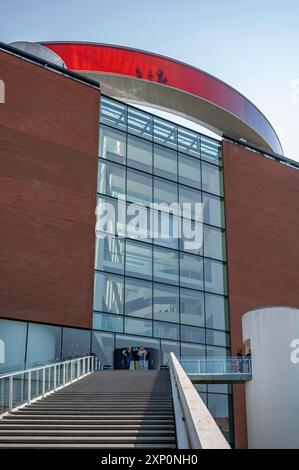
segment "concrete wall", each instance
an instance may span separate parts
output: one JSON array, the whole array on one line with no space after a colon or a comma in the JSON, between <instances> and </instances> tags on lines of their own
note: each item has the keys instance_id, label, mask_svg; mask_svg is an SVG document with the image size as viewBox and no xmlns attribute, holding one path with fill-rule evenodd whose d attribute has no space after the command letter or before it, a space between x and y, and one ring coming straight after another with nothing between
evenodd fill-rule
<instances>
[{"instance_id":1,"label":"concrete wall","mask_svg":"<svg viewBox=\"0 0 299 470\"><path fill-rule=\"evenodd\" d=\"M5 81L6 101L0 108L0 317L89 328L92 324L96 195L98 142L99 90L53 72L48 69L0 51L0 65L1 79Z\"/></svg>"},{"instance_id":2,"label":"concrete wall","mask_svg":"<svg viewBox=\"0 0 299 470\"><path fill-rule=\"evenodd\" d=\"M291 352L295 356L295 349L291 347L291 343L295 338L299 339L299 309L285 307L269 307L248 312L243 317L243 341L250 340L252 355L252 381L246 383L246 401L248 444L248 448L299 448L299 362L291 361Z\"/></svg>"}]
</instances>

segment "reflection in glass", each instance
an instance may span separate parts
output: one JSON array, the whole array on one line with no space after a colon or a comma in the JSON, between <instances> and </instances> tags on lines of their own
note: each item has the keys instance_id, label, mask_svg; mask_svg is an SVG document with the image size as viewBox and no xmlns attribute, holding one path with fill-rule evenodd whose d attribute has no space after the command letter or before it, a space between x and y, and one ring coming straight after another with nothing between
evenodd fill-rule
<instances>
[{"instance_id":1,"label":"reflection in glass","mask_svg":"<svg viewBox=\"0 0 299 470\"><path fill-rule=\"evenodd\" d=\"M95 275L94 302L94 310L102 312L123 314L123 299L124 295L123 290L123 277L110 274L96 272Z\"/></svg>"},{"instance_id":2,"label":"reflection in glass","mask_svg":"<svg viewBox=\"0 0 299 470\"><path fill-rule=\"evenodd\" d=\"M165 248L154 247L154 280L171 284L178 284L178 274L179 270L178 261L178 253L172 250L169 250Z\"/></svg>"},{"instance_id":3,"label":"reflection in glass","mask_svg":"<svg viewBox=\"0 0 299 470\"><path fill-rule=\"evenodd\" d=\"M176 181L177 179L177 152L174 150L155 144L154 147L154 174L158 176Z\"/></svg>"},{"instance_id":4,"label":"reflection in glass","mask_svg":"<svg viewBox=\"0 0 299 470\"><path fill-rule=\"evenodd\" d=\"M96 245L95 264L95 268L98 270L106 271L119 274L123 274L124 270L124 239L111 236L107 234L103 234L96 233ZM101 238L101 234L103 237L105 238Z\"/></svg>"},{"instance_id":5,"label":"reflection in glass","mask_svg":"<svg viewBox=\"0 0 299 470\"><path fill-rule=\"evenodd\" d=\"M198 256L184 253L180 253L180 280L181 286L186 287L203 290L203 259Z\"/></svg>"},{"instance_id":6,"label":"reflection in glass","mask_svg":"<svg viewBox=\"0 0 299 470\"><path fill-rule=\"evenodd\" d=\"M59 361L61 353L61 339L62 327L29 323L28 328L28 337L27 344L26 365L28 367L33 367L39 364L45 364Z\"/></svg>"},{"instance_id":7,"label":"reflection in glass","mask_svg":"<svg viewBox=\"0 0 299 470\"><path fill-rule=\"evenodd\" d=\"M225 236L224 232L220 229L214 227L204 226L204 256L225 261L226 259L226 251Z\"/></svg>"},{"instance_id":8,"label":"reflection in glass","mask_svg":"<svg viewBox=\"0 0 299 470\"><path fill-rule=\"evenodd\" d=\"M126 133L104 126L100 126L99 156L106 159L120 163L124 164L126 155Z\"/></svg>"},{"instance_id":9,"label":"reflection in glass","mask_svg":"<svg viewBox=\"0 0 299 470\"><path fill-rule=\"evenodd\" d=\"M201 189L201 164L200 160L191 157L183 154L179 154L179 183L186 185L191 186L197 189Z\"/></svg>"},{"instance_id":10,"label":"reflection in glass","mask_svg":"<svg viewBox=\"0 0 299 470\"><path fill-rule=\"evenodd\" d=\"M180 289L180 297L181 319L181 323L189 325L200 326L204 326L204 318L205 320L204 311L204 294L201 292L188 289Z\"/></svg>"},{"instance_id":11,"label":"reflection in glass","mask_svg":"<svg viewBox=\"0 0 299 470\"><path fill-rule=\"evenodd\" d=\"M154 178L154 202L157 204L165 203L170 204L179 202L178 201L177 186L175 183L171 182L158 178Z\"/></svg>"},{"instance_id":12,"label":"reflection in glass","mask_svg":"<svg viewBox=\"0 0 299 470\"><path fill-rule=\"evenodd\" d=\"M72 358L75 357L79 357L90 354L90 350L91 330L85 330L73 328L63 328L62 353L62 359Z\"/></svg>"},{"instance_id":13,"label":"reflection in glass","mask_svg":"<svg viewBox=\"0 0 299 470\"><path fill-rule=\"evenodd\" d=\"M219 227L225 227L224 218L224 208L223 201L218 197L210 195L203 193L204 216L204 223L212 225Z\"/></svg>"},{"instance_id":14,"label":"reflection in glass","mask_svg":"<svg viewBox=\"0 0 299 470\"><path fill-rule=\"evenodd\" d=\"M140 242L127 239L126 242L126 275L148 279L152 279L152 246Z\"/></svg>"},{"instance_id":15,"label":"reflection in glass","mask_svg":"<svg viewBox=\"0 0 299 470\"><path fill-rule=\"evenodd\" d=\"M139 203L147 205L152 202L152 177L143 173L139 172L136 170L132 170L128 168L127 171L127 200L134 203Z\"/></svg>"},{"instance_id":16,"label":"reflection in glass","mask_svg":"<svg viewBox=\"0 0 299 470\"><path fill-rule=\"evenodd\" d=\"M127 163L127 165L146 172L152 172L152 143L149 141L135 137L137 136L128 135Z\"/></svg>"},{"instance_id":17,"label":"reflection in glass","mask_svg":"<svg viewBox=\"0 0 299 470\"><path fill-rule=\"evenodd\" d=\"M209 292L221 294L227 294L227 287L226 268L225 264L224 264L219 261L215 261L211 260L205 258L204 264L205 282L205 290Z\"/></svg>"},{"instance_id":18,"label":"reflection in glass","mask_svg":"<svg viewBox=\"0 0 299 470\"><path fill-rule=\"evenodd\" d=\"M148 320L143 320L132 318L125 317L125 333L140 335L148 336L152 336L152 321Z\"/></svg>"},{"instance_id":19,"label":"reflection in glass","mask_svg":"<svg viewBox=\"0 0 299 470\"><path fill-rule=\"evenodd\" d=\"M172 339L176 340L179 339L179 326L176 324L166 323L154 321L154 336L161 338Z\"/></svg>"},{"instance_id":20,"label":"reflection in glass","mask_svg":"<svg viewBox=\"0 0 299 470\"><path fill-rule=\"evenodd\" d=\"M107 331L118 332L123 332L123 316L121 315L110 314L100 313L94 313L93 322L93 328L95 329Z\"/></svg>"},{"instance_id":21,"label":"reflection in glass","mask_svg":"<svg viewBox=\"0 0 299 470\"><path fill-rule=\"evenodd\" d=\"M221 330L228 330L228 306L227 299L221 296L217 295L209 294L205 294L206 323L206 327L213 328Z\"/></svg>"},{"instance_id":22,"label":"reflection in glass","mask_svg":"<svg viewBox=\"0 0 299 470\"><path fill-rule=\"evenodd\" d=\"M207 164L209 163L202 162L202 187L203 191L209 192L223 197L223 179L222 168L216 167L218 166Z\"/></svg>"},{"instance_id":23,"label":"reflection in glass","mask_svg":"<svg viewBox=\"0 0 299 470\"><path fill-rule=\"evenodd\" d=\"M99 159L98 172L98 192L105 195L111 196L116 198L120 196L123 197L125 196L125 167L115 164L111 162L105 162Z\"/></svg>"},{"instance_id":24,"label":"reflection in glass","mask_svg":"<svg viewBox=\"0 0 299 470\"><path fill-rule=\"evenodd\" d=\"M193 326L189 326L183 325L181 327L181 340L183 341L197 343L205 343L205 329L203 328L197 328Z\"/></svg>"},{"instance_id":25,"label":"reflection in glass","mask_svg":"<svg viewBox=\"0 0 299 470\"><path fill-rule=\"evenodd\" d=\"M97 355L102 365L113 365L114 343L114 336L112 333L108 333L93 331L92 334L92 353Z\"/></svg>"},{"instance_id":26,"label":"reflection in glass","mask_svg":"<svg viewBox=\"0 0 299 470\"><path fill-rule=\"evenodd\" d=\"M152 283L147 281L131 279L127 278L125 284L125 315L130 315L138 317L147 318L152 319Z\"/></svg>"},{"instance_id":27,"label":"reflection in glass","mask_svg":"<svg viewBox=\"0 0 299 470\"><path fill-rule=\"evenodd\" d=\"M4 355L4 363L0 363L0 373L9 372L16 370L23 369L25 361L26 336L27 334L27 323L23 322L3 319L0 319L0 339L2 343L0 343L2 347Z\"/></svg>"},{"instance_id":28,"label":"reflection in glass","mask_svg":"<svg viewBox=\"0 0 299 470\"><path fill-rule=\"evenodd\" d=\"M179 288L155 283L154 286L154 303L153 307L154 311L154 319L164 321L174 322L179 323Z\"/></svg>"}]
</instances>

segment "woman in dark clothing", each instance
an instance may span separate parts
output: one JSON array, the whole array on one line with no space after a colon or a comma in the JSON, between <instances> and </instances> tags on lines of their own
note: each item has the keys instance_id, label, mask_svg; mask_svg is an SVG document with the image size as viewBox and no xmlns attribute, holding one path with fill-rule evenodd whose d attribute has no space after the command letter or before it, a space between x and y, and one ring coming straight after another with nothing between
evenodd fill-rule
<instances>
[{"instance_id":1,"label":"woman in dark clothing","mask_svg":"<svg viewBox=\"0 0 299 470\"><path fill-rule=\"evenodd\" d=\"M124 364L124 368L128 370L130 369L131 359L132 353L132 349L130 345L129 347L122 351L123 358L124 358L123 362Z\"/></svg>"},{"instance_id":2,"label":"woman in dark clothing","mask_svg":"<svg viewBox=\"0 0 299 470\"><path fill-rule=\"evenodd\" d=\"M243 353L242 349L238 349L237 353L236 357L237 356L238 363L239 367L239 372L243 372L243 364L244 362Z\"/></svg>"}]
</instances>

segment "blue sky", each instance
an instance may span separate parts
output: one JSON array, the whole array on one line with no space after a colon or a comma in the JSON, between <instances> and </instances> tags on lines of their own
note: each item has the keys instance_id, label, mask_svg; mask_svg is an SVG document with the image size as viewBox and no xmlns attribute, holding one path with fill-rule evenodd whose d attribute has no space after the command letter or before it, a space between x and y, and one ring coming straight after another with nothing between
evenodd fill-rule
<instances>
[{"instance_id":1,"label":"blue sky","mask_svg":"<svg viewBox=\"0 0 299 470\"><path fill-rule=\"evenodd\" d=\"M2 0L0 8L0 40L7 43L18 40L38 41L51 40L69 40L103 42L124 45L159 53L184 61L215 75L233 86L254 102L266 115L276 130L281 140L286 156L299 160L299 0L293 0L171 0L153 0L149 1L137 0Z\"/></svg>"}]
</instances>

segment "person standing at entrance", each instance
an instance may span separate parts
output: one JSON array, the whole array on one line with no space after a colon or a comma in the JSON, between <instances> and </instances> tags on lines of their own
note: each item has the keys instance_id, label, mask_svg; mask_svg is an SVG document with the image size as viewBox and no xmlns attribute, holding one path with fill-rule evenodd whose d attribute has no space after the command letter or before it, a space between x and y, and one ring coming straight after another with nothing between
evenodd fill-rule
<instances>
[{"instance_id":1,"label":"person standing at entrance","mask_svg":"<svg viewBox=\"0 0 299 470\"><path fill-rule=\"evenodd\" d=\"M124 368L128 370L130 369L131 362L132 350L131 346L129 346L129 347L122 351L123 360Z\"/></svg>"},{"instance_id":2,"label":"person standing at entrance","mask_svg":"<svg viewBox=\"0 0 299 470\"><path fill-rule=\"evenodd\" d=\"M243 366L244 362L243 353L242 349L238 349L237 354L237 359L239 368L239 372L242 373L243 371Z\"/></svg>"},{"instance_id":3,"label":"person standing at entrance","mask_svg":"<svg viewBox=\"0 0 299 470\"><path fill-rule=\"evenodd\" d=\"M145 370L145 362L147 354L148 354L144 347L140 347L140 348L137 354L138 354L140 363L141 369Z\"/></svg>"}]
</instances>

